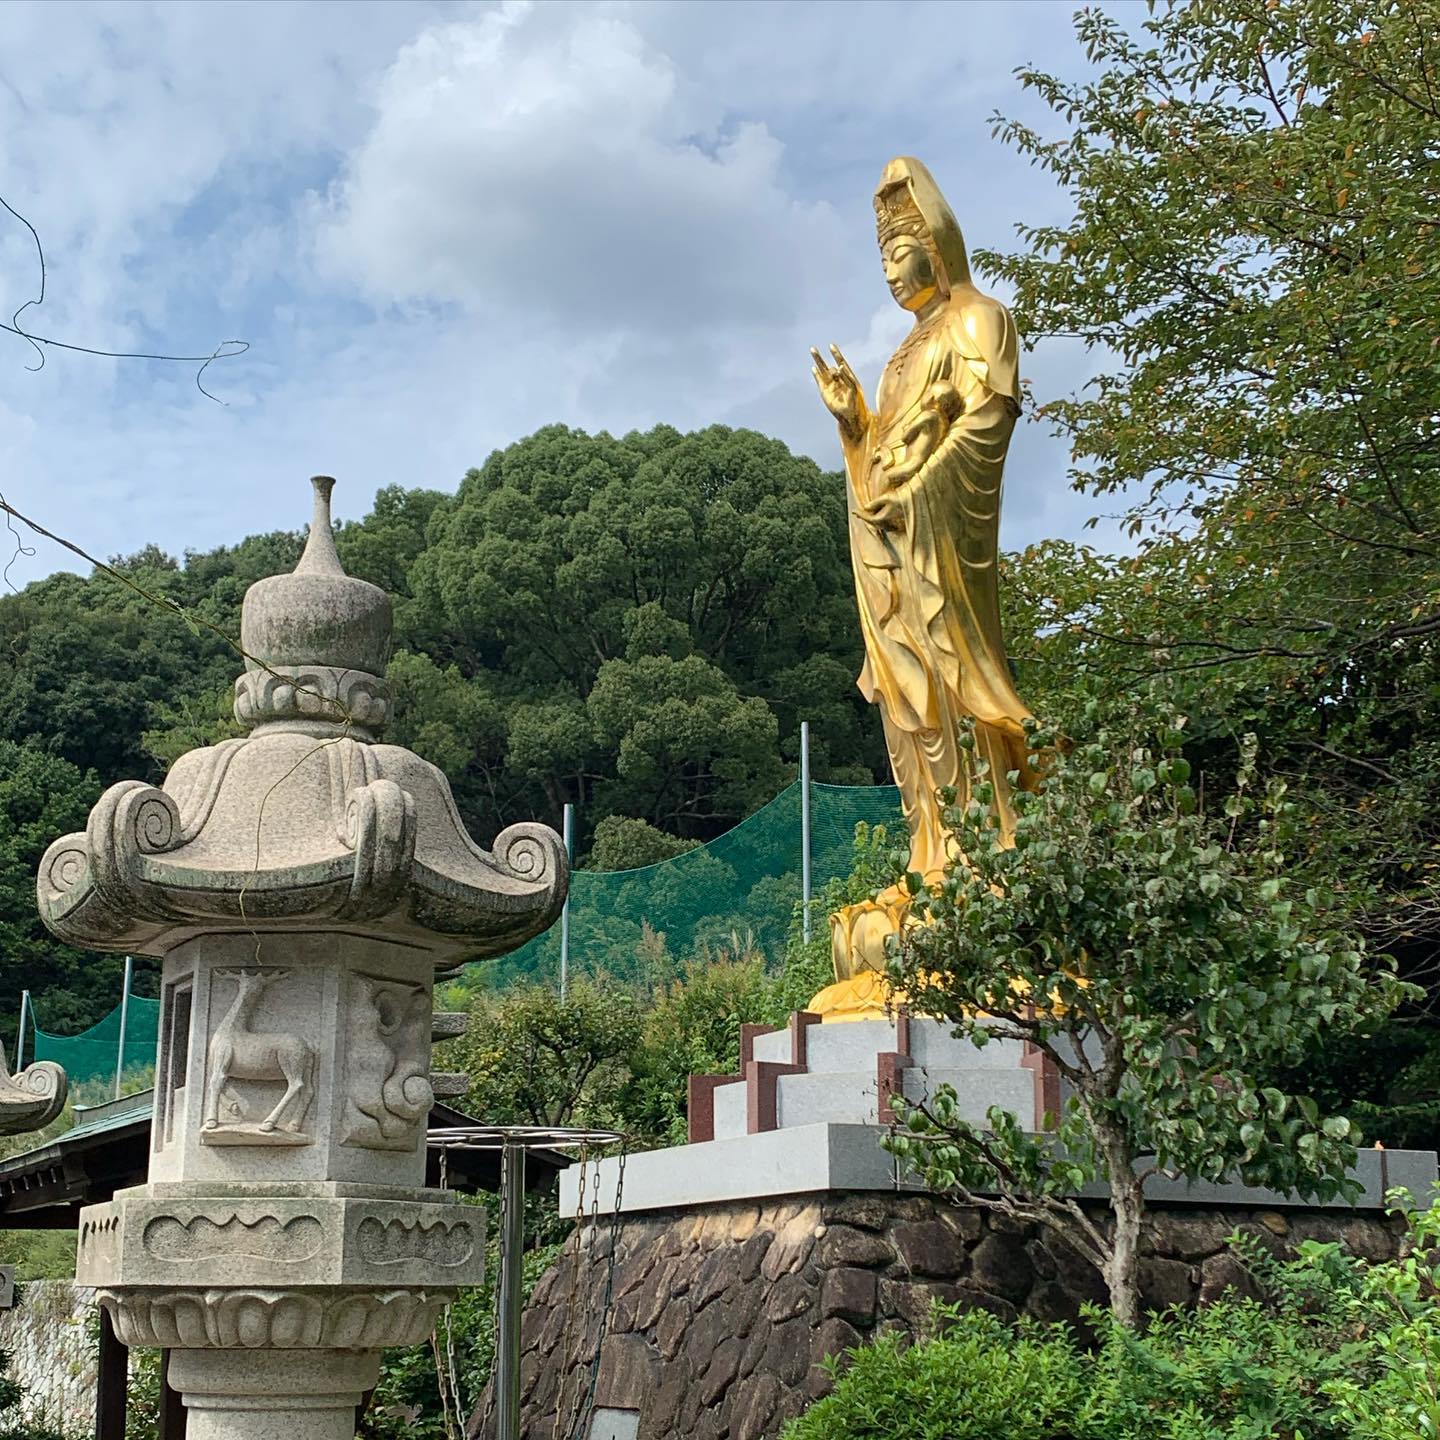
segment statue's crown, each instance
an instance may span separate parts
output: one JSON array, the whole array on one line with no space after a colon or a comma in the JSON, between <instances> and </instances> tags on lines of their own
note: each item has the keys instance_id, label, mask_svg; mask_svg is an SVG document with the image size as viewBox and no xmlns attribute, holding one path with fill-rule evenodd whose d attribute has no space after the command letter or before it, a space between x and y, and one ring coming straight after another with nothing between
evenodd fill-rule
<instances>
[{"instance_id":1,"label":"statue's crown","mask_svg":"<svg viewBox=\"0 0 1440 1440\"><path fill-rule=\"evenodd\" d=\"M890 240L902 234L929 240L929 230L908 186L901 183L886 188L875 196L874 203L877 220L877 238L882 247Z\"/></svg>"}]
</instances>

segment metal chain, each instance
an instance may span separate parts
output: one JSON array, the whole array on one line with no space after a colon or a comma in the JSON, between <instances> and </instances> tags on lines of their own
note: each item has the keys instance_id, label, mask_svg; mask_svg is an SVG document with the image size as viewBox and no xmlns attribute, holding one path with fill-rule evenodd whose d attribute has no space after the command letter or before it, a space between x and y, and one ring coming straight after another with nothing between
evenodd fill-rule
<instances>
[{"instance_id":1,"label":"metal chain","mask_svg":"<svg viewBox=\"0 0 1440 1440\"><path fill-rule=\"evenodd\" d=\"M589 1155L588 1146L582 1146L579 1157L579 1170L575 1219L575 1227L572 1232L573 1248L570 1279L566 1304L566 1316L561 1345L562 1368L556 1401L554 1434L558 1436L567 1433L563 1426L568 1407L566 1402L570 1384L570 1361L574 1352L576 1307L579 1289L581 1235L584 1224L584 1211Z\"/></svg>"},{"instance_id":2,"label":"metal chain","mask_svg":"<svg viewBox=\"0 0 1440 1440\"><path fill-rule=\"evenodd\" d=\"M432 1349L436 1363L437 1380L446 1434L451 1435L452 1406L455 1425L454 1434L457 1440L464 1440L465 1428L464 1409L452 1321L453 1302L444 1307L440 1321L432 1335ZM440 1146L438 1164L441 1191L448 1190L448 1146ZM438 1341L443 1330L443 1347Z\"/></svg>"},{"instance_id":3,"label":"metal chain","mask_svg":"<svg viewBox=\"0 0 1440 1440\"><path fill-rule=\"evenodd\" d=\"M452 1426L453 1417L446 1396L446 1383L442 1353L438 1339L438 1328L432 1328L429 1339L441 1399L443 1424L446 1440L463 1440L455 1435Z\"/></svg>"},{"instance_id":4,"label":"metal chain","mask_svg":"<svg viewBox=\"0 0 1440 1440\"><path fill-rule=\"evenodd\" d=\"M601 1310L597 1322L594 1352L583 1403L575 1424L568 1433L567 1440L579 1440L593 1412L603 1345L612 1311L614 1283L619 1237L622 1224L622 1203L627 1150L623 1145L617 1158L616 1187L609 1229L609 1249ZM592 1223L598 1225L598 1165Z\"/></svg>"},{"instance_id":5,"label":"metal chain","mask_svg":"<svg viewBox=\"0 0 1440 1440\"><path fill-rule=\"evenodd\" d=\"M575 1268L572 1287L572 1299L578 1295L581 1281L580 1261L583 1235L593 1236L597 1233L600 1185L602 1179L600 1163L597 1159L590 1177L590 1212L587 1217L584 1180L582 1175L577 1213ZM556 1435L568 1440L576 1434L582 1422L587 1385L582 1368L578 1365L571 1367L567 1356L567 1380L572 1367L576 1373L576 1391L573 1404L568 1403L557 1411ZM588 1322L590 1304L588 1286L583 1306L582 1320Z\"/></svg>"}]
</instances>

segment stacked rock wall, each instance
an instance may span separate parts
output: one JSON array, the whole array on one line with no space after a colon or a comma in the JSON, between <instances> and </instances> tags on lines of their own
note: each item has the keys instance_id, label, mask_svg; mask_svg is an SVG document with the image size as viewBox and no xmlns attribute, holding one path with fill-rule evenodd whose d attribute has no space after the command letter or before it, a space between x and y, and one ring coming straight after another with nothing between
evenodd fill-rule
<instances>
[{"instance_id":1,"label":"stacked rock wall","mask_svg":"<svg viewBox=\"0 0 1440 1440\"><path fill-rule=\"evenodd\" d=\"M95 1421L98 1344L98 1319L92 1291L64 1280L32 1281L17 1287L18 1304L12 1309L0 1311L0 1349L10 1354L7 1377L24 1387L18 1415L22 1422L80 1436L92 1433ZM9 1423L16 1412L10 1411L2 1418Z\"/></svg>"},{"instance_id":2,"label":"stacked rock wall","mask_svg":"<svg viewBox=\"0 0 1440 1440\"><path fill-rule=\"evenodd\" d=\"M635 1434L639 1440L753 1440L773 1436L831 1383L823 1362L890 1326L915 1334L937 1302L983 1307L1003 1316L1075 1321L1083 1301L1105 1299L1099 1274L1053 1237L983 1211L958 1207L925 1195L837 1192L828 1196L643 1214L583 1227L535 1291L522 1323L522 1433L530 1440L571 1440L591 1387L602 1433ZM1351 1211L1176 1207L1154 1211L1143 1250L1142 1285L1147 1306L1200 1303L1246 1280L1225 1241L1237 1229L1254 1233L1278 1250L1306 1238L1339 1240L1368 1259L1389 1258L1399 1246L1399 1222ZM494 1424L483 1401L471 1425L471 1435L491 1440ZM609 1310L597 1362L595 1339Z\"/></svg>"}]
</instances>

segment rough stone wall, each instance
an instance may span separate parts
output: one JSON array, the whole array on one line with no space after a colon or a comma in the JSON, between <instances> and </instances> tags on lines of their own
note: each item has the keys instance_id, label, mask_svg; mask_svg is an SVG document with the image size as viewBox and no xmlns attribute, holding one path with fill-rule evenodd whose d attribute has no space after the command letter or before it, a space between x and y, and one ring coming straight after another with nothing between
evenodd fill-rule
<instances>
[{"instance_id":1,"label":"rough stone wall","mask_svg":"<svg viewBox=\"0 0 1440 1440\"><path fill-rule=\"evenodd\" d=\"M0 1311L0 1349L10 1353L9 1377L25 1388L19 1411L21 1420L37 1425L43 1424L79 1436L94 1432L98 1346L98 1321L92 1291L65 1280L32 1281L17 1287L19 1302L14 1309Z\"/></svg>"},{"instance_id":2,"label":"rough stone wall","mask_svg":"<svg viewBox=\"0 0 1440 1440\"><path fill-rule=\"evenodd\" d=\"M607 1219L581 1229L533 1294L522 1325L522 1433L530 1440L571 1440L591 1382L597 1409L639 1413L638 1440L753 1440L773 1436L831 1383L821 1363L888 1326L914 1333L924 1325L933 1301L983 1307L1003 1316L1075 1321L1082 1301L1105 1299L1100 1275L1055 1238L994 1215L914 1194L855 1193L626 1217L616 1232ZM1276 1250L1307 1238L1344 1241L1356 1254L1379 1260L1396 1253L1400 1226L1374 1214L1339 1211L1174 1208L1154 1211L1144 1244L1141 1281L1148 1307L1202 1303L1247 1278L1224 1244L1236 1228L1255 1234ZM471 1424L471 1436L493 1437L493 1418L483 1400ZM594 1363L600 1317L608 1307L609 1319L597 1367Z\"/></svg>"}]
</instances>

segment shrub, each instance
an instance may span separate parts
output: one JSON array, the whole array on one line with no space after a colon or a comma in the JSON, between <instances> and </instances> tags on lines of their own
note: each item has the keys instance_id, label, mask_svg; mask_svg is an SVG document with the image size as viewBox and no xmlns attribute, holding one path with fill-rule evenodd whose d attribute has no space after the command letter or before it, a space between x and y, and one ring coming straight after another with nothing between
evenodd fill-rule
<instances>
[{"instance_id":1,"label":"shrub","mask_svg":"<svg viewBox=\"0 0 1440 1440\"><path fill-rule=\"evenodd\" d=\"M1065 1325L1006 1324L986 1312L936 1308L929 1335L910 1347L889 1334L831 1364L838 1377L834 1391L786 1428L784 1440L1138 1440L1427 1440L1440 1434L1440 1309L1434 1299L1440 1278L1440 1210L1412 1218L1412 1245L1405 1259L1373 1266L1344 1253L1338 1245L1304 1241L1293 1260L1275 1261L1253 1242L1234 1240L1259 1286L1258 1298L1229 1293L1208 1307L1155 1314L1142 1332L1121 1324L1102 1309L1086 1310L1097 1341L1087 1349Z\"/></svg>"}]
</instances>

